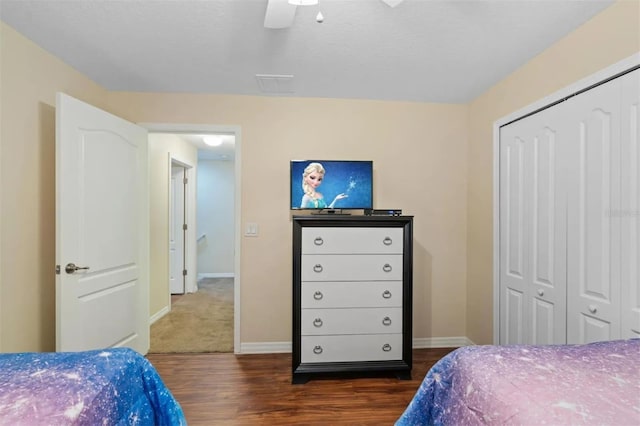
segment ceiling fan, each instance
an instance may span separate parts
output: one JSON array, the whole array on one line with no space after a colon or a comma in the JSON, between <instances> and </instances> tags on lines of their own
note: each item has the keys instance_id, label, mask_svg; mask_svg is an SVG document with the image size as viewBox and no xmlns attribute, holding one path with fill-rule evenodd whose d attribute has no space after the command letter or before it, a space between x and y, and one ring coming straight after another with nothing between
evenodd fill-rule
<instances>
[{"instance_id":1,"label":"ceiling fan","mask_svg":"<svg viewBox=\"0 0 640 426\"><path fill-rule=\"evenodd\" d=\"M313 5L319 2L316 0L267 0L267 6L264 23L265 28L276 29L288 28L292 25L295 15L296 9L298 5ZM405 0L380 0L389 6L393 8Z\"/></svg>"}]
</instances>

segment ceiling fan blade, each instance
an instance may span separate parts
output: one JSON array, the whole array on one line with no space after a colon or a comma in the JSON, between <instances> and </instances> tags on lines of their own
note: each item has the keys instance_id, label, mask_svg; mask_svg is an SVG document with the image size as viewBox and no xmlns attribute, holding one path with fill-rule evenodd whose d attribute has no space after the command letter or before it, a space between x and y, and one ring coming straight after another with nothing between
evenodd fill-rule
<instances>
[{"instance_id":1,"label":"ceiling fan blade","mask_svg":"<svg viewBox=\"0 0 640 426\"><path fill-rule=\"evenodd\" d=\"M267 6L264 23L264 28L276 29L287 28L291 26L294 19L297 6L289 4L287 0L267 0Z\"/></svg>"},{"instance_id":2,"label":"ceiling fan blade","mask_svg":"<svg viewBox=\"0 0 640 426\"><path fill-rule=\"evenodd\" d=\"M405 0L382 0L384 3L393 8L394 7L401 3L401 2Z\"/></svg>"}]
</instances>

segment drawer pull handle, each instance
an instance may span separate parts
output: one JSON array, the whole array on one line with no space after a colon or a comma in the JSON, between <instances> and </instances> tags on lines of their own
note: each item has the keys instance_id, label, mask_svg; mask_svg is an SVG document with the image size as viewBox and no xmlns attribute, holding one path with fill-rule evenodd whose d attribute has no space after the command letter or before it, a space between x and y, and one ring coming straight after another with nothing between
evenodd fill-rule
<instances>
[{"instance_id":1,"label":"drawer pull handle","mask_svg":"<svg viewBox=\"0 0 640 426\"><path fill-rule=\"evenodd\" d=\"M538 289L537 292L538 296L540 296L540 297L544 296L544 290L540 289Z\"/></svg>"},{"instance_id":2,"label":"drawer pull handle","mask_svg":"<svg viewBox=\"0 0 640 426\"><path fill-rule=\"evenodd\" d=\"M389 264L385 264L382 269L383 269L384 272L391 272L392 270L392 266Z\"/></svg>"},{"instance_id":3,"label":"drawer pull handle","mask_svg":"<svg viewBox=\"0 0 640 426\"><path fill-rule=\"evenodd\" d=\"M391 325L392 321L388 316L386 317L382 320L382 324L386 326L387 326Z\"/></svg>"},{"instance_id":4,"label":"drawer pull handle","mask_svg":"<svg viewBox=\"0 0 640 426\"><path fill-rule=\"evenodd\" d=\"M595 314L597 311L597 307L594 305L589 305L588 308L589 312L593 314Z\"/></svg>"},{"instance_id":5,"label":"drawer pull handle","mask_svg":"<svg viewBox=\"0 0 640 426\"><path fill-rule=\"evenodd\" d=\"M313 321L313 325L318 328L322 326L323 324L323 320L322 322L321 318L317 318Z\"/></svg>"},{"instance_id":6,"label":"drawer pull handle","mask_svg":"<svg viewBox=\"0 0 640 426\"><path fill-rule=\"evenodd\" d=\"M315 266L314 264L313 270L318 273L322 272L323 270L323 268L321 264L316 264Z\"/></svg>"},{"instance_id":7,"label":"drawer pull handle","mask_svg":"<svg viewBox=\"0 0 640 426\"><path fill-rule=\"evenodd\" d=\"M321 300L323 298L323 294L319 291L316 291L313 296L315 300Z\"/></svg>"},{"instance_id":8,"label":"drawer pull handle","mask_svg":"<svg viewBox=\"0 0 640 426\"><path fill-rule=\"evenodd\" d=\"M385 299L390 299L392 297L392 293L388 290L386 290L382 293L382 297Z\"/></svg>"},{"instance_id":9,"label":"drawer pull handle","mask_svg":"<svg viewBox=\"0 0 640 426\"><path fill-rule=\"evenodd\" d=\"M392 239L388 236L384 238L383 243L384 245L389 246L392 244Z\"/></svg>"},{"instance_id":10,"label":"drawer pull handle","mask_svg":"<svg viewBox=\"0 0 640 426\"><path fill-rule=\"evenodd\" d=\"M392 349L391 345L387 343L382 346L382 350L385 352L388 352L392 350Z\"/></svg>"},{"instance_id":11,"label":"drawer pull handle","mask_svg":"<svg viewBox=\"0 0 640 426\"><path fill-rule=\"evenodd\" d=\"M321 246L323 243L323 239L320 237L316 237L314 240L314 244L317 246Z\"/></svg>"},{"instance_id":12,"label":"drawer pull handle","mask_svg":"<svg viewBox=\"0 0 640 426\"><path fill-rule=\"evenodd\" d=\"M321 354L323 351L322 347L318 345L313 348L314 355L315 354Z\"/></svg>"}]
</instances>

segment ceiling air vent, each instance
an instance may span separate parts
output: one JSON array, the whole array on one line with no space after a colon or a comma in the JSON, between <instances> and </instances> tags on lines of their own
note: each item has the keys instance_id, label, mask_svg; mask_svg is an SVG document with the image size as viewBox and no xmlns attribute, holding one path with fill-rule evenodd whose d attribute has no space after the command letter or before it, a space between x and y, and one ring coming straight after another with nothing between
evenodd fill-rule
<instances>
[{"instance_id":1,"label":"ceiling air vent","mask_svg":"<svg viewBox=\"0 0 640 426\"><path fill-rule=\"evenodd\" d=\"M260 74L256 74L256 79L262 92L272 94L289 94L294 92L293 87L293 75L282 75Z\"/></svg>"}]
</instances>

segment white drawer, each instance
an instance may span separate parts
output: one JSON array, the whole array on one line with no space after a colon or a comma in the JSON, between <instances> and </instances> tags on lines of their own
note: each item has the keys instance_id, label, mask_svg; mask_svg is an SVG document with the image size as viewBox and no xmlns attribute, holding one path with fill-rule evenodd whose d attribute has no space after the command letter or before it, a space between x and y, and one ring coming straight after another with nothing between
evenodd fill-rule
<instances>
[{"instance_id":1,"label":"white drawer","mask_svg":"<svg viewBox=\"0 0 640 426\"><path fill-rule=\"evenodd\" d=\"M350 309L303 309L301 313L301 335L308 335L386 334L402 332L402 308L354 308Z\"/></svg>"},{"instance_id":2,"label":"white drawer","mask_svg":"<svg viewBox=\"0 0 640 426\"><path fill-rule=\"evenodd\" d=\"M302 336L301 343L301 363L334 362L377 361L402 360L402 334L385 334L383 335L355 335L333 336Z\"/></svg>"},{"instance_id":3,"label":"white drawer","mask_svg":"<svg viewBox=\"0 0 640 426\"><path fill-rule=\"evenodd\" d=\"M403 254L403 228L372 228L350 227L339 228L323 227L302 228L301 245L301 254L358 253L390 253Z\"/></svg>"},{"instance_id":4,"label":"white drawer","mask_svg":"<svg viewBox=\"0 0 640 426\"><path fill-rule=\"evenodd\" d=\"M301 305L303 309L308 308L338 308L361 307L402 307L402 281L364 281L362 282L306 282L302 284Z\"/></svg>"},{"instance_id":5,"label":"white drawer","mask_svg":"<svg viewBox=\"0 0 640 426\"><path fill-rule=\"evenodd\" d=\"M308 254L301 256L301 281L378 281L382 280L393 281L402 280L403 254L349 255L334 254L330 255L314 255Z\"/></svg>"}]
</instances>

